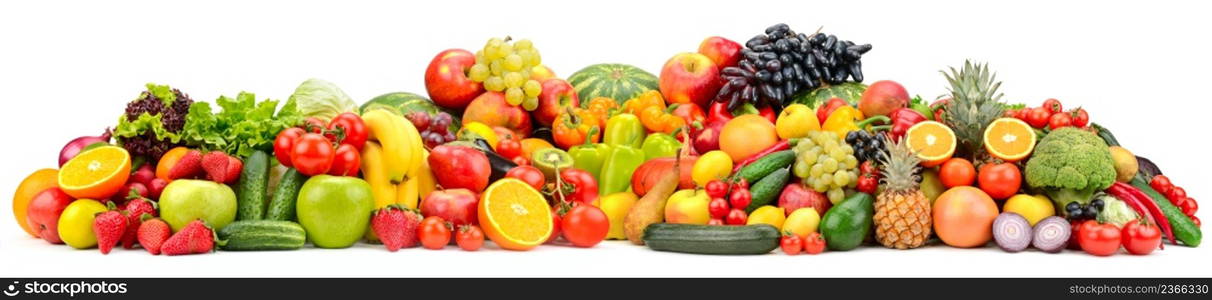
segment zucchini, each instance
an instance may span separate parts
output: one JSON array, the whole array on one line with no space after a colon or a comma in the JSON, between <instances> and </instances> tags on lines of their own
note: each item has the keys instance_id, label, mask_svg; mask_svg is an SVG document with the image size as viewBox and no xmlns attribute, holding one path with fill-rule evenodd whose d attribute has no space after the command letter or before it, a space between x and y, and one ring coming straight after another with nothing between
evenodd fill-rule
<instances>
[{"instance_id":1,"label":"zucchini","mask_svg":"<svg viewBox=\"0 0 1212 300\"><path fill-rule=\"evenodd\" d=\"M737 176L744 179L751 184L756 182L760 179L764 178L778 169L787 167L794 163L796 156L793 150L784 150L769 154L743 167L737 172Z\"/></svg>"},{"instance_id":2,"label":"zucchini","mask_svg":"<svg viewBox=\"0 0 1212 300\"><path fill-rule=\"evenodd\" d=\"M1174 237L1187 246L1196 247L1200 244L1202 237L1202 233L1199 227L1177 207L1173 205L1170 201L1151 187L1142 176L1138 175L1131 180L1131 185L1148 195L1159 207L1171 225Z\"/></svg>"},{"instance_id":3,"label":"zucchini","mask_svg":"<svg viewBox=\"0 0 1212 300\"><path fill-rule=\"evenodd\" d=\"M750 186L751 199L751 203L746 209L746 213L750 213L762 206L769 205L776 200L781 193L790 177L790 170L787 168L779 168Z\"/></svg>"},{"instance_id":4,"label":"zucchini","mask_svg":"<svg viewBox=\"0 0 1212 300\"><path fill-rule=\"evenodd\" d=\"M764 224L741 226L723 226L657 223L649 225L644 232L643 240L647 246L653 250L684 253L724 255L749 255L766 254L778 247L781 236L778 229L770 225Z\"/></svg>"},{"instance_id":5,"label":"zucchini","mask_svg":"<svg viewBox=\"0 0 1212 300\"><path fill-rule=\"evenodd\" d=\"M269 155L262 151L255 151L245 159L238 183L237 198L237 215L236 220L259 220L264 218L265 207L266 203L266 194L269 177Z\"/></svg>"},{"instance_id":6,"label":"zucchini","mask_svg":"<svg viewBox=\"0 0 1212 300\"><path fill-rule=\"evenodd\" d=\"M1108 146L1120 146L1120 144L1115 136L1107 129L1099 124L1095 123L1091 123L1090 126L1095 130L1096 134L1108 144Z\"/></svg>"},{"instance_id":7,"label":"zucchini","mask_svg":"<svg viewBox=\"0 0 1212 300\"><path fill-rule=\"evenodd\" d=\"M294 250L302 248L306 241L306 233L303 227L295 222L287 221L261 220L243 220L230 223L217 232L220 242L220 248L229 251L258 251L281 250Z\"/></svg>"},{"instance_id":8,"label":"zucchini","mask_svg":"<svg viewBox=\"0 0 1212 300\"><path fill-rule=\"evenodd\" d=\"M275 192L267 210L266 219L268 220L287 221L295 219L296 210L295 206L298 194L303 184L309 178L293 168L289 168L282 176L276 188Z\"/></svg>"}]
</instances>

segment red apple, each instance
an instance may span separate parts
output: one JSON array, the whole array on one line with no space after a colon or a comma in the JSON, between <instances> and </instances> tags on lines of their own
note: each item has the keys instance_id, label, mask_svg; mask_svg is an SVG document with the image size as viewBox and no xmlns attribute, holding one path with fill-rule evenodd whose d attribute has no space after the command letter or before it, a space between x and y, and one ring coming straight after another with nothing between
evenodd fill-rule
<instances>
[{"instance_id":1,"label":"red apple","mask_svg":"<svg viewBox=\"0 0 1212 300\"><path fill-rule=\"evenodd\" d=\"M475 193L466 189L448 189L435 191L429 194L420 205L421 214L425 216L437 216L456 225L464 225L469 224L474 225L478 223L478 207L479 201Z\"/></svg>"},{"instance_id":2,"label":"red apple","mask_svg":"<svg viewBox=\"0 0 1212 300\"><path fill-rule=\"evenodd\" d=\"M476 97L466 108L463 114L462 121L464 125L474 122L479 122L492 127L499 126L507 128L514 131L519 138L525 138L531 133L532 125L530 114L520 106L509 105L505 100L504 94L500 92L485 92Z\"/></svg>"},{"instance_id":3,"label":"red apple","mask_svg":"<svg viewBox=\"0 0 1212 300\"><path fill-rule=\"evenodd\" d=\"M31 201L27 209L27 223L31 229L35 231L37 236L53 244L62 244L57 227L59 218L63 211L74 199L57 187L55 188L50 188L36 195Z\"/></svg>"},{"instance_id":4,"label":"red apple","mask_svg":"<svg viewBox=\"0 0 1212 300\"><path fill-rule=\"evenodd\" d=\"M545 65L539 65L531 68L531 73L530 79L536 80L541 82L549 79L556 78L554 71Z\"/></svg>"},{"instance_id":5,"label":"red apple","mask_svg":"<svg viewBox=\"0 0 1212 300\"><path fill-rule=\"evenodd\" d=\"M441 52L432 59L425 72L425 85L429 96L437 105L447 108L458 110L465 108L474 98L484 92L482 84L472 81L467 75L467 70L476 63L474 54L466 50L458 49L449 49Z\"/></svg>"},{"instance_id":6,"label":"red apple","mask_svg":"<svg viewBox=\"0 0 1212 300\"><path fill-rule=\"evenodd\" d=\"M697 53L680 53L668 60L662 69L659 80L659 90L666 98L666 103L692 103L706 108L709 103L716 95L721 85L719 78L719 70L714 62L705 55Z\"/></svg>"},{"instance_id":7,"label":"red apple","mask_svg":"<svg viewBox=\"0 0 1212 300\"><path fill-rule=\"evenodd\" d=\"M794 183L786 186L780 195L777 206L782 207L787 215L799 208L811 207L817 211L819 215L824 216L825 212L833 205L824 194L805 188L802 184Z\"/></svg>"},{"instance_id":8,"label":"red apple","mask_svg":"<svg viewBox=\"0 0 1212 300\"><path fill-rule=\"evenodd\" d=\"M724 122L713 122L704 126L704 127L693 140L693 145L697 153L707 153L707 152L719 149L719 137L724 124Z\"/></svg>"},{"instance_id":9,"label":"red apple","mask_svg":"<svg viewBox=\"0 0 1212 300\"><path fill-rule=\"evenodd\" d=\"M579 107L579 99L573 87L566 81L562 79L554 78L542 81L542 91L539 97L539 107L533 112L536 120L542 125L550 126L558 114L570 107Z\"/></svg>"},{"instance_id":10,"label":"red apple","mask_svg":"<svg viewBox=\"0 0 1212 300\"><path fill-rule=\"evenodd\" d=\"M475 192L483 191L487 185L491 174L491 167L487 156L482 152L471 147L466 146L440 145L431 150L428 162L438 184L447 189L465 188Z\"/></svg>"},{"instance_id":11,"label":"red apple","mask_svg":"<svg viewBox=\"0 0 1212 300\"><path fill-rule=\"evenodd\" d=\"M880 115L885 116L897 109L906 107L910 100L907 90L901 84L888 80L882 80L871 84L864 92L858 105L859 110L867 117Z\"/></svg>"},{"instance_id":12,"label":"red apple","mask_svg":"<svg viewBox=\"0 0 1212 300\"><path fill-rule=\"evenodd\" d=\"M709 58L716 64L718 69L722 69L726 67L736 66L741 56L742 45L734 41L718 36L712 36L703 40L699 46L698 53L705 55Z\"/></svg>"}]
</instances>

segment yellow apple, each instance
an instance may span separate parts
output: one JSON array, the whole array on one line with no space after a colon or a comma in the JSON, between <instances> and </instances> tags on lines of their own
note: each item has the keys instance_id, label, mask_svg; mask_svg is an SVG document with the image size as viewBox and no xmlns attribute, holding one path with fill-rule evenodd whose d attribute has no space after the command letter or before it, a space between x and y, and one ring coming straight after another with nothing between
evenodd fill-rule
<instances>
[{"instance_id":1,"label":"yellow apple","mask_svg":"<svg viewBox=\"0 0 1212 300\"><path fill-rule=\"evenodd\" d=\"M665 219L666 223L681 224L693 224L706 225L710 218L708 207L710 199L704 190L683 189L671 195L665 207Z\"/></svg>"}]
</instances>

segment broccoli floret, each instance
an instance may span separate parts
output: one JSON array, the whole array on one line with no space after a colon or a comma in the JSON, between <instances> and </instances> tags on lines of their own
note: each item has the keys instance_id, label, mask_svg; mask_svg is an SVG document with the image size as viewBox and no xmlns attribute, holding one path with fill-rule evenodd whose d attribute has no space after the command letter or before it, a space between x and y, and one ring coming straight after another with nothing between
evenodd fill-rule
<instances>
[{"instance_id":1,"label":"broccoli floret","mask_svg":"<svg viewBox=\"0 0 1212 300\"><path fill-rule=\"evenodd\" d=\"M1030 187L1044 191L1061 208L1071 202L1087 203L1092 199L1095 192L1106 189L1114 183L1116 175L1112 158L1107 144L1095 134L1080 129L1068 127L1052 131L1037 144L1025 170L1027 183Z\"/></svg>"}]
</instances>

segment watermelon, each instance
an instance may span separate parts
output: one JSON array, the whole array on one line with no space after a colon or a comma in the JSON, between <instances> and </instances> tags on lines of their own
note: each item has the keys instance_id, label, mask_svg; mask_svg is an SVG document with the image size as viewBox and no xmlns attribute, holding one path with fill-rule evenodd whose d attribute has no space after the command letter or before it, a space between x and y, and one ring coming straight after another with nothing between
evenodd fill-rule
<instances>
[{"instance_id":1,"label":"watermelon","mask_svg":"<svg viewBox=\"0 0 1212 300\"><path fill-rule=\"evenodd\" d=\"M658 89L658 77L635 66L623 64L596 64L584 68L572 74L567 80L574 88L581 101L582 107L587 106L591 99L598 97L605 97L613 99L621 105L625 101L631 99L646 91Z\"/></svg>"},{"instance_id":2,"label":"watermelon","mask_svg":"<svg viewBox=\"0 0 1212 300\"><path fill-rule=\"evenodd\" d=\"M852 106L856 106L867 86L861 83L853 82L847 82L842 84L823 87L810 91L796 94L791 102L803 104L814 108L832 98L840 98L844 100Z\"/></svg>"},{"instance_id":3,"label":"watermelon","mask_svg":"<svg viewBox=\"0 0 1212 300\"><path fill-rule=\"evenodd\" d=\"M416 111L422 111L435 116L439 111L444 111L452 116L452 121L448 129L453 132L457 131L461 125L460 118L461 114L446 110L441 108L428 98L417 94L405 92L394 92L381 95L371 99L361 106L361 111L364 112L374 109L384 109L403 116Z\"/></svg>"}]
</instances>

